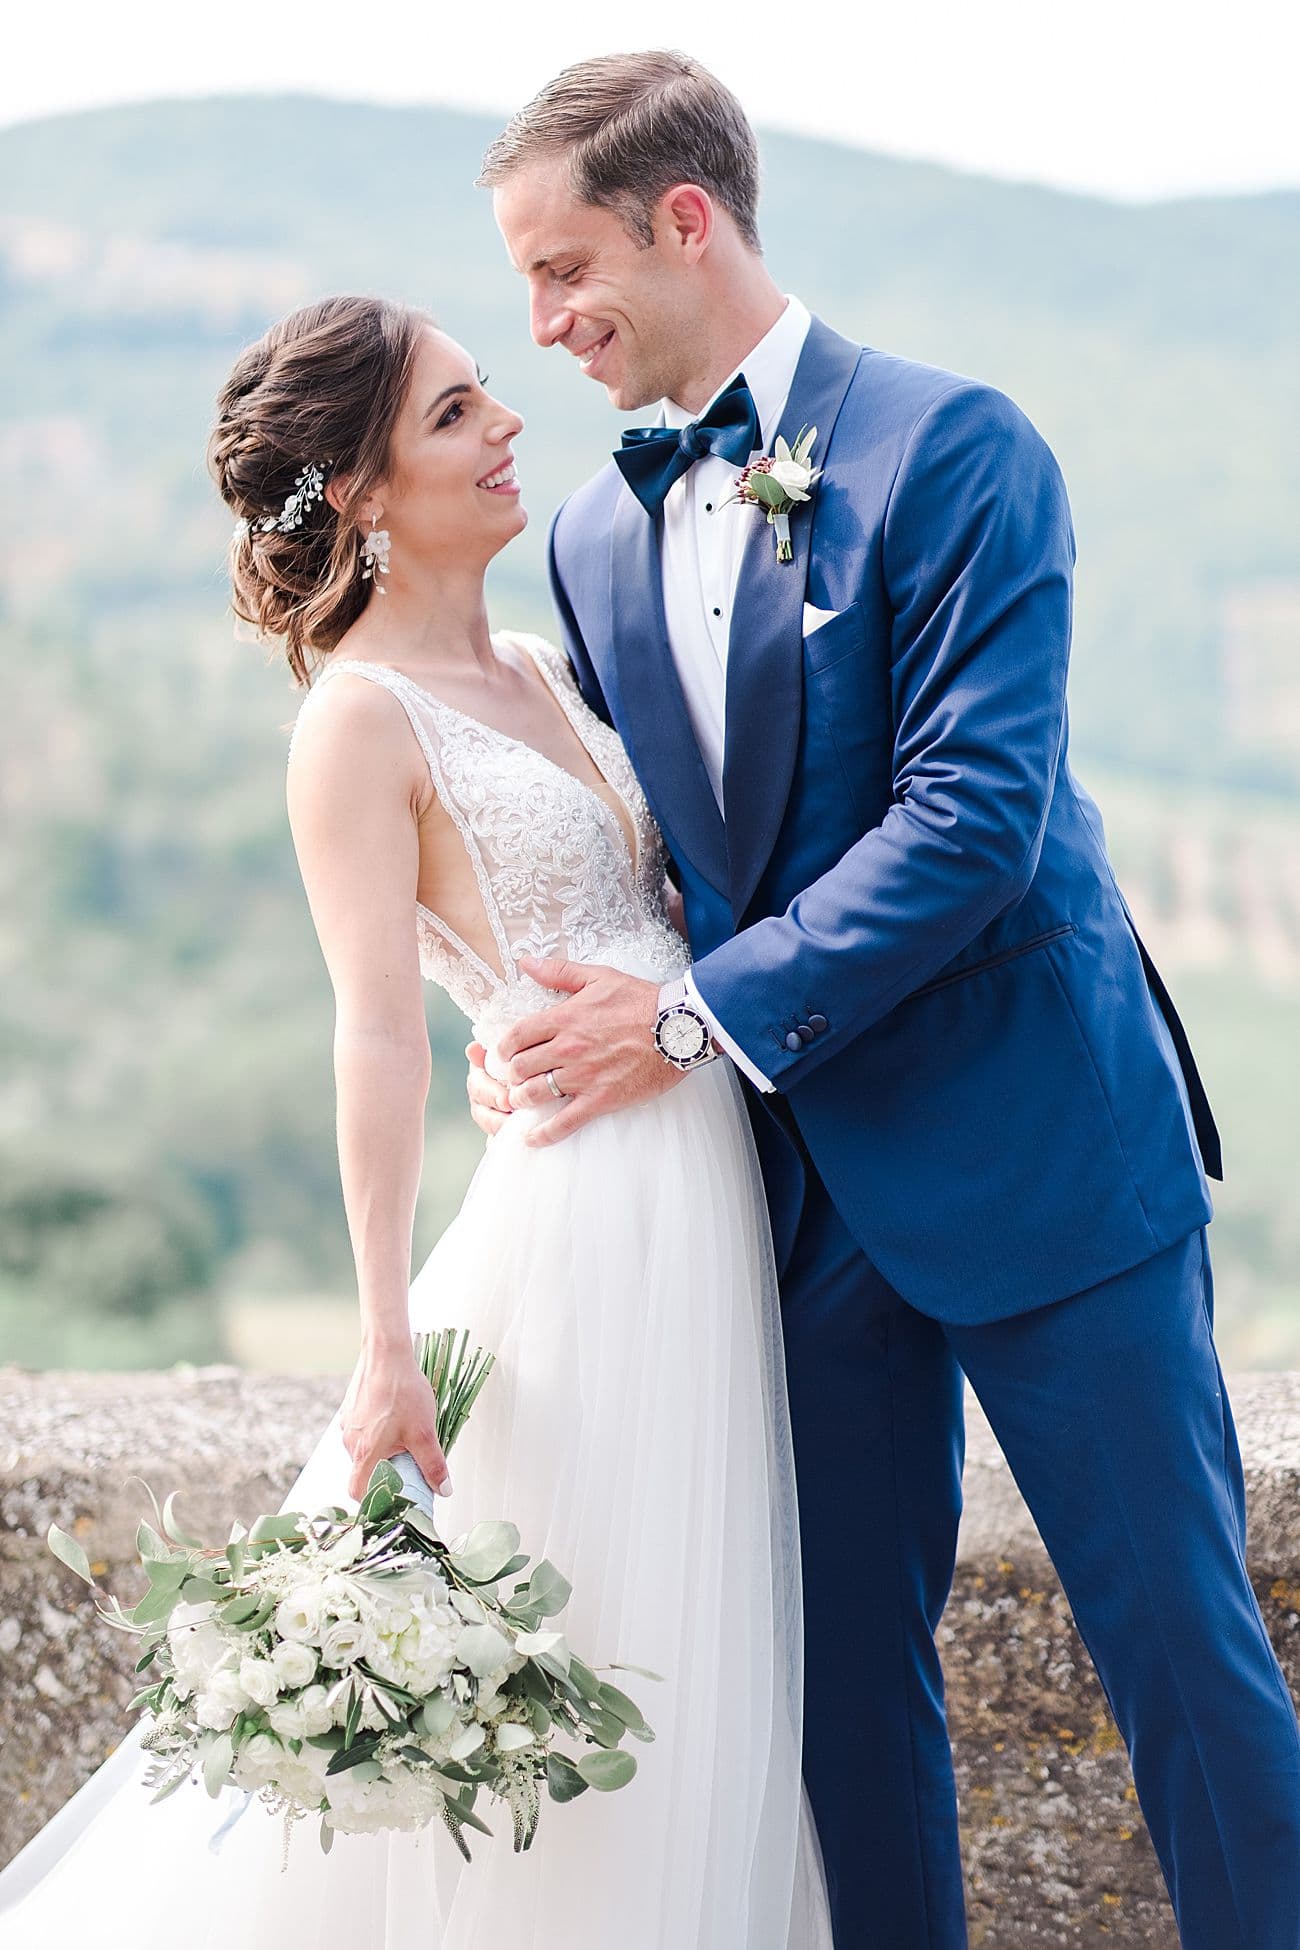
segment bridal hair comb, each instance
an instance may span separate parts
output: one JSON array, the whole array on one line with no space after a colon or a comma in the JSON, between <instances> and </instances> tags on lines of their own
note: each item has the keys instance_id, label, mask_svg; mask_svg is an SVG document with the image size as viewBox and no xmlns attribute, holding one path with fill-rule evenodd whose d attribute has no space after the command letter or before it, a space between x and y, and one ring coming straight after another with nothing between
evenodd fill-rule
<instances>
[{"instance_id":1,"label":"bridal hair comb","mask_svg":"<svg viewBox=\"0 0 1300 1950\"><path fill-rule=\"evenodd\" d=\"M296 477L293 491L286 499L279 516L270 515L260 519L255 525L263 532L275 530L287 534L302 526L304 516L314 503L322 499L325 474L322 465L312 462L307 464ZM241 539L249 533L254 525L248 518L240 516L235 524L235 535Z\"/></svg>"}]
</instances>

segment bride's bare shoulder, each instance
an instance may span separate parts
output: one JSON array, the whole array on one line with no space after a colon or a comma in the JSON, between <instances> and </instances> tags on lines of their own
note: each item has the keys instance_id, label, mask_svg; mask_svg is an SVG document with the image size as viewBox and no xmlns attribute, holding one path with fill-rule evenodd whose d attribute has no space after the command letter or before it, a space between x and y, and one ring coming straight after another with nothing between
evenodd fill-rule
<instances>
[{"instance_id":1,"label":"bride's bare shoulder","mask_svg":"<svg viewBox=\"0 0 1300 1950\"><path fill-rule=\"evenodd\" d=\"M405 768L417 756L405 707L379 674L371 676L354 664L328 668L316 680L301 702L291 730L287 757L291 773L334 774L340 766L391 773L395 764Z\"/></svg>"},{"instance_id":2,"label":"bride's bare shoulder","mask_svg":"<svg viewBox=\"0 0 1300 1950\"><path fill-rule=\"evenodd\" d=\"M573 682L573 673L566 654L541 634L519 630L501 630L493 632L493 643L499 650L503 645L526 667L529 660L544 663L548 670L562 681Z\"/></svg>"}]
</instances>

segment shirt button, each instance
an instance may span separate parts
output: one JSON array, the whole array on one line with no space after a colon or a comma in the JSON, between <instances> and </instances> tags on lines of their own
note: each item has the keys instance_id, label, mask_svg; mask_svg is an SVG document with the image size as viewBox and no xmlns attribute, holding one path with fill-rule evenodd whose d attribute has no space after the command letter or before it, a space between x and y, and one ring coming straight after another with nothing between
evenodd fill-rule
<instances>
[{"instance_id":1,"label":"shirt button","mask_svg":"<svg viewBox=\"0 0 1300 1950\"><path fill-rule=\"evenodd\" d=\"M797 1032L791 1030L784 1039L786 1049L793 1053L800 1053L804 1045L801 1038Z\"/></svg>"},{"instance_id":2,"label":"shirt button","mask_svg":"<svg viewBox=\"0 0 1300 1950\"><path fill-rule=\"evenodd\" d=\"M821 1014L812 1014L808 1020L808 1025L814 1033L819 1034L827 1030L829 1021Z\"/></svg>"},{"instance_id":3,"label":"shirt button","mask_svg":"<svg viewBox=\"0 0 1300 1950\"><path fill-rule=\"evenodd\" d=\"M716 617L720 617L722 613L721 609L715 606L712 611L712 614Z\"/></svg>"},{"instance_id":4,"label":"shirt button","mask_svg":"<svg viewBox=\"0 0 1300 1950\"><path fill-rule=\"evenodd\" d=\"M713 510L713 503L705 503L705 511L711 513Z\"/></svg>"}]
</instances>

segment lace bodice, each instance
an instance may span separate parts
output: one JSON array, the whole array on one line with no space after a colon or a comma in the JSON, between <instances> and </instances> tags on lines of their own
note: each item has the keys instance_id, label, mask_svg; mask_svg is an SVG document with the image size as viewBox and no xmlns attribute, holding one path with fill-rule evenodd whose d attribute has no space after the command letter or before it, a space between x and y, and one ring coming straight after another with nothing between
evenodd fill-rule
<instances>
[{"instance_id":1,"label":"lace bodice","mask_svg":"<svg viewBox=\"0 0 1300 1950\"><path fill-rule=\"evenodd\" d=\"M625 807L635 835L634 859L621 821L599 793L549 756L441 701L409 677L387 665L354 659L328 662L299 711L299 720L332 675L350 670L390 691L404 709L427 762L434 790L464 843L496 950L495 969L437 913L417 900L414 919L422 974L439 985L470 1020L475 1036L489 1047L506 1025L557 999L516 967L520 955L602 963L661 982L680 972L690 960L687 946L668 920L663 901L665 859L662 841L619 736L586 706L565 656L542 638L513 633L511 640L530 655L599 774Z\"/></svg>"}]
</instances>

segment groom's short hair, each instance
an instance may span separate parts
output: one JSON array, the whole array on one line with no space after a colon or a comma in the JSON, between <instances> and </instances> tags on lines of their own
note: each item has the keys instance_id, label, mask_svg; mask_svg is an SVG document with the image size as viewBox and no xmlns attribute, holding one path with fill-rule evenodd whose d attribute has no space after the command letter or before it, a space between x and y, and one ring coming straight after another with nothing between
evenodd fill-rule
<instances>
[{"instance_id":1,"label":"groom's short hair","mask_svg":"<svg viewBox=\"0 0 1300 1950\"><path fill-rule=\"evenodd\" d=\"M493 188L522 166L543 154L568 157L573 192L582 201L616 209L633 236L647 246L655 240L651 213L659 198L677 182L697 182L729 212L747 246L761 249L756 218L759 178L758 150L754 132L736 96L700 63L677 51L657 50L595 57L565 69L516 114L486 151L479 182Z\"/></svg>"}]
</instances>

